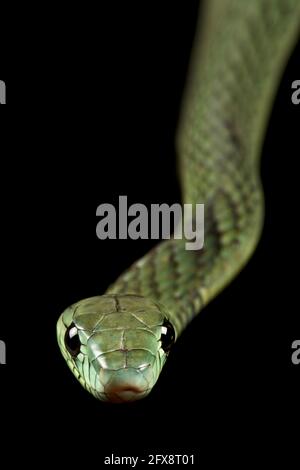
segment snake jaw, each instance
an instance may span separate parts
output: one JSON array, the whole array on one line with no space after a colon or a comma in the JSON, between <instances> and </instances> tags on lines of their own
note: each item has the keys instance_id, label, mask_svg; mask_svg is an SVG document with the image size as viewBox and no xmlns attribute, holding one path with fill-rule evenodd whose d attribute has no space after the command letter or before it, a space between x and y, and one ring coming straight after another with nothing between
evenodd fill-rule
<instances>
[{"instance_id":1,"label":"snake jaw","mask_svg":"<svg viewBox=\"0 0 300 470\"><path fill-rule=\"evenodd\" d=\"M145 397L149 393L156 382L159 374L157 373L156 358L150 355L148 351L141 351L144 356L144 360L140 365L139 360L139 355L133 360L127 357L129 351L119 350L100 355L90 362L92 367L98 378L96 390L101 392L101 400L111 402L122 402L135 401Z\"/></svg>"},{"instance_id":2,"label":"snake jaw","mask_svg":"<svg viewBox=\"0 0 300 470\"><path fill-rule=\"evenodd\" d=\"M152 387L150 385L146 377L139 369L129 368L126 368L115 371L102 369L100 372L100 378L107 401L116 403L117 402L122 402L135 401L145 397L150 391ZM147 367L152 377L151 366Z\"/></svg>"}]
</instances>

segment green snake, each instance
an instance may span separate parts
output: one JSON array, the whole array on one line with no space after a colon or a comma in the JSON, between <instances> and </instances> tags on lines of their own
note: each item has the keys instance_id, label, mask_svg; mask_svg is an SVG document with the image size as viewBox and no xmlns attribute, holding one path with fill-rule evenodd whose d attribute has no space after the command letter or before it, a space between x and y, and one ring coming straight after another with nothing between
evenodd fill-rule
<instances>
[{"instance_id":1,"label":"green snake","mask_svg":"<svg viewBox=\"0 0 300 470\"><path fill-rule=\"evenodd\" d=\"M260 153L271 107L284 67L299 36L300 22L300 0L207 0L201 10L201 19L194 44L177 136L177 147L179 158L179 171L184 203L203 203L205 207L205 238L203 250L186 251L186 240L171 239L162 242L120 276L104 295L81 300L68 308L61 314L57 324L57 338L62 353L70 369L82 385L99 400L115 402L127 402L145 397L155 384L173 344L189 323L240 271L254 251L262 230L264 218L264 201L259 172Z\"/></svg>"}]
</instances>

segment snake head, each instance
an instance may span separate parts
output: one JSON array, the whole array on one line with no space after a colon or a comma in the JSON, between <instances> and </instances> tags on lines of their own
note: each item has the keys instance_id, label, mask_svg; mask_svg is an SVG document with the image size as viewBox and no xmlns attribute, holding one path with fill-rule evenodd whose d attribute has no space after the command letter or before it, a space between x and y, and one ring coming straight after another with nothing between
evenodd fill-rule
<instances>
[{"instance_id":1,"label":"snake head","mask_svg":"<svg viewBox=\"0 0 300 470\"><path fill-rule=\"evenodd\" d=\"M66 309L61 315L57 324L57 337L61 351L71 370L82 385L97 398L103 401L118 402L126 402L140 399L148 395L157 380L172 345L175 341L175 331L163 306L141 296L132 295L109 294L82 300Z\"/></svg>"}]
</instances>

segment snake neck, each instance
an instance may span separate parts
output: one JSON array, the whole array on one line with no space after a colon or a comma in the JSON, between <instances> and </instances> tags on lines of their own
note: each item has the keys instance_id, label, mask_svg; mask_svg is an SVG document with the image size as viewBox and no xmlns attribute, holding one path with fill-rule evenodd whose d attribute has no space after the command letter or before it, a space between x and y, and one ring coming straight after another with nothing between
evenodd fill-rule
<instances>
[{"instance_id":1,"label":"snake neck","mask_svg":"<svg viewBox=\"0 0 300 470\"><path fill-rule=\"evenodd\" d=\"M108 290L108 294L132 294L144 296L158 302L164 306L175 329L177 338L188 324L212 298L216 296L236 275L246 263L255 248L262 227L263 213L262 192L257 187L243 207L238 200L234 200L221 190L205 207L205 236L203 250L186 251L186 239L178 240L172 239L159 244L154 249L124 272Z\"/></svg>"},{"instance_id":2,"label":"snake neck","mask_svg":"<svg viewBox=\"0 0 300 470\"><path fill-rule=\"evenodd\" d=\"M177 141L184 202L194 204L201 203L205 205L205 230L204 249L197 251L186 251L185 240L170 240L160 244L123 274L109 289L109 293L133 293L152 298L165 306L175 327L178 336L196 314L237 275L252 254L258 242L263 223L263 196L259 175L259 158L267 121L273 99L286 61L299 33L300 15L300 4L298 0L255 0L251 2L239 0L209 0L201 15L203 20L202 33L196 35L187 87L183 102L181 119L178 130Z\"/></svg>"}]
</instances>

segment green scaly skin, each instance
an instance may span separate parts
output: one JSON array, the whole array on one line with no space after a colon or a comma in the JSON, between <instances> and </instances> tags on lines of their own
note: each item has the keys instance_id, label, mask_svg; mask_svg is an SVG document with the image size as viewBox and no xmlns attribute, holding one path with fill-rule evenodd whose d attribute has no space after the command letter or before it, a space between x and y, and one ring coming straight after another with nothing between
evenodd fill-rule
<instances>
[{"instance_id":1,"label":"green scaly skin","mask_svg":"<svg viewBox=\"0 0 300 470\"><path fill-rule=\"evenodd\" d=\"M156 382L168 354L163 345L164 322L167 317L176 330L176 339L195 315L235 277L246 263L256 247L263 225L263 196L259 175L259 160L262 143L272 103L283 70L299 34L300 24L300 0L207 0L201 15L201 27L196 37L177 137L181 183L184 203L205 203L205 247L199 251L186 251L185 240L169 240L160 244L126 271L108 290L107 295L84 300L68 308L59 318L57 326L58 344L69 366L82 385L96 397L106 401L131 401L146 396ZM66 330L72 324L76 327L81 345L79 354L73 358L66 348L65 341Z\"/></svg>"}]
</instances>

